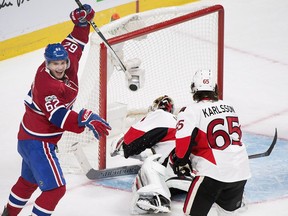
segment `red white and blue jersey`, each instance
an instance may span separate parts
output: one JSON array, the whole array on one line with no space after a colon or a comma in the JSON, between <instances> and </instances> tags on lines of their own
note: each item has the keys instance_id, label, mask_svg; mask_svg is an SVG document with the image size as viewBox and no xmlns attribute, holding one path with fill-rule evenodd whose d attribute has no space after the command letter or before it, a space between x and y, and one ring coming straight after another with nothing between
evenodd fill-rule
<instances>
[{"instance_id":1,"label":"red white and blue jersey","mask_svg":"<svg viewBox=\"0 0 288 216\"><path fill-rule=\"evenodd\" d=\"M78 71L79 63L85 44L88 42L90 26L82 27L74 26L73 31L61 43L65 48L67 50L70 61L70 67L65 72L64 78L60 80L56 79L51 75L49 70L44 62L40 65L37 71L31 88L24 102L25 104L25 111L18 135L18 140L26 140L28 139L45 141L56 145L64 131L69 131L77 133L81 133L84 129L84 127L78 127L78 113L71 110L78 93L78 79L77 75Z\"/></svg>"},{"instance_id":2,"label":"red white and blue jersey","mask_svg":"<svg viewBox=\"0 0 288 216\"><path fill-rule=\"evenodd\" d=\"M172 114L161 109L158 109L147 114L142 120L131 126L124 136L124 142L123 147L125 159L131 156L140 154L143 151L148 148L153 148L156 153L162 154L163 157L167 157L175 146L176 117Z\"/></svg>"},{"instance_id":3,"label":"red white and blue jersey","mask_svg":"<svg viewBox=\"0 0 288 216\"><path fill-rule=\"evenodd\" d=\"M207 176L222 182L233 182L247 179L251 177L248 157L245 145L241 142L242 132L237 113L236 113L234 107L221 100L213 102L209 100L204 100L183 109L178 115L177 118L176 145L176 154L178 158L183 158L189 156L192 162L192 166L197 176Z\"/></svg>"}]
</instances>

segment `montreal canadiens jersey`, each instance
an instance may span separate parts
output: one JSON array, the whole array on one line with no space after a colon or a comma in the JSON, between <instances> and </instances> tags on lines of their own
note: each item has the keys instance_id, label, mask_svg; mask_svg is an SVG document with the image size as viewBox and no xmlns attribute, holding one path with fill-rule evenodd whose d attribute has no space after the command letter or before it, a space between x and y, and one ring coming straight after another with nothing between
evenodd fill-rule
<instances>
[{"instance_id":1,"label":"montreal canadiens jersey","mask_svg":"<svg viewBox=\"0 0 288 216\"><path fill-rule=\"evenodd\" d=\"M139 154L146 149L153 147L156 153L160 153L164 157L168 156L169 154L175 146L176 117L172 114L160 109L156 110L148 113L142 120L131 126L124 136L124 143L123 147L124 151L124 155L127 159L130 155L131 156Z\"/></svg>"},{"instance_id":2,"label":"montreal canadiens jersey","mask_svg":"<svg viewBox=\"0 0 288 216\"><path fill-rule=\"evenodd\" d=\"M207 100L203 100L188 107L178 114L177 118L176 145L176 154L179 158L183 158L188 152L192 161L192 166L197 176L207 176L223 182L233 182L247 179L251 177L248 157L245 145L241 140L242 134L238 116L233 106L221 100L214 102ZM198 130L196 137L193 137L192 133L195 128Z\"/></svg>"},{"instance_id":3,"label":"montreal canadiens jersey","mask_svg":"<svg viewBox=\"0 0 288 216\"><path fill-rule=\"evenodd\" d=\"M79 63L84 46L88 41L89 31L90 26L82 27L74 26L73 31L61 43L65 48L67 50L70 61L70 66L65 72L64 78L60 80L55 79L50 73L44 62L40 65L37 71L31 88L24 102L25 106L25 112L20 127L18 135L18 140L35 139L45 141L55 144L56 145L64 131L71 131L77 133L83 132L84 127L78 127L78 113L72 111L72 107L76 99L78 92L78 80L77 75Z\"/></svg>"}]
</instances>

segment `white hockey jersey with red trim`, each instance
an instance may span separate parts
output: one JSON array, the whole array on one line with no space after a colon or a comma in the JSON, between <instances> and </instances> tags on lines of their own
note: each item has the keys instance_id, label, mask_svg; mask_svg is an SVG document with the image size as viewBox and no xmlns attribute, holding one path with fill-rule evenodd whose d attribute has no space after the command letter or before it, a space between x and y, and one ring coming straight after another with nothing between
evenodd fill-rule
<instances>
[{"instance_id":1,"label":"white hockey jersey with red trim","mask_svg":"<svg viewBox=\"0 0 288 216\"><path fill-rule=\"evenodd\" d=\"M140 121L131 126L124 136L124 146L123 144L124 155L127 159L130 155L131 156L139 154L143 151L148 148L153 148L158 153L162 154L163 157L167 157L172 150L175 146L175 135L176 117L172 114L163 110L159 109L149 113Z\"/></svg>"},{"instance_id":2,"label":"white hockey jersey with red trim","mask_svg":"<svg viewBox=\"0 0 288 216\"><path fill-rule=\"evenodd\" d=\"M247 179L251 177L248 157L245 145L241 142L242 133L237 113L236 113L234 107L223 101L219 101L213 102L208 100L204 100L186 108L178 114L177 120L176 143L176 155L180 158L182 158L189 153L193 168L198 176L207 176L223 182L233 182ZM193 138L192 133L195 128L198 129L197 135Z\"/></svg>"}]
</instances>

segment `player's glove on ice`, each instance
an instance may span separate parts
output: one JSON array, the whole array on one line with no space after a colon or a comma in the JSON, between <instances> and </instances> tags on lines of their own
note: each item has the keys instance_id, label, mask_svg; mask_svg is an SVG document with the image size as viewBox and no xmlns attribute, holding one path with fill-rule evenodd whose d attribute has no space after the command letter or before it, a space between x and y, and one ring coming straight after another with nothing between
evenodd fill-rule
<instances>
[{"instance_id":1,"label":"player's glove on ice","mask_svg":"<svg viewBox=\"0 0 288 216\"><path fill-rule=\"evenodd\" d=\"M78 118L78 125L81 126L85 126L89 128L89 129L93 131L94 135L98 140L99 138L99 136L105 135L109 135L109 130L111 130L111 128L109 124L104 120L96 114L91 111L86 109L82 109L79 113Z\"/></svg>"},{"instance_id":2,"label":"player's glove on ice","mask_svg":"<svg viewBox=\"0 0 288 216\"><path fill-rule=\"evenodd\" d=\"M82 9L78 8L74 10L74 11L70 13L70 17L73 22L75 25L83 27L88 25L88 21L89 21L93 20L95 13L95 12L91 7L90 5L86 4L83 5L84 9Z\"/></svg>"}]
</instances>

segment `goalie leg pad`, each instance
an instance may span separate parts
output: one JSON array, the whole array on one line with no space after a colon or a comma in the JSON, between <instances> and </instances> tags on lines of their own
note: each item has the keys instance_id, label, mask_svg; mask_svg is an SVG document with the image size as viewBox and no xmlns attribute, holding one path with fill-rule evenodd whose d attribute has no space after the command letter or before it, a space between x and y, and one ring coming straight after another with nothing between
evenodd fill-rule
<instances>
[{"instance_id":1,"label":"goalie leg pad","mask_svg":"<svg viewBox=\"0 0 288 216\"><path fill-rule=\"evenodd\" d=\"M165 177L166 185L167 185L169 189L173 189L175 191L174 189L176 189L176 191L181 191L188 192L190 186L194 177L192 174L188 175L183 175L179 176L174 173L172 166L170 163L168 163L166 169L166 179Z\"/></svg>"},{"instance_id":2,"label":"goalie leg pad","mask_svg":"<svg viewBox=\"0 0 288 216\"><path fill-rule=\"evenodd\" d=\"M168 188L173 189L171 188L177 189L181 191L189 192L188 191L190 186L192 182L193 178L182 176L183 177L179 177L175 176L177 177L173 177L166 180L166 184Z\"/></svg>"},{"instance_id":3,"label":"goalie leg pad","mask_svg":"<svg viewBox=\"0 0 288 216\"><path fill-rule=\"evenodd\" d=\"M165 182L165 167L161 165L158 161L161 157L160 153L149 157L145 160L138 174L135 179L133 187L133 197L134 195L131 212L133 214L158 213L161 212L170 212L170 206L171 198L170 200L171 195L168 187Z\"/></svg>"}]
</instances>

